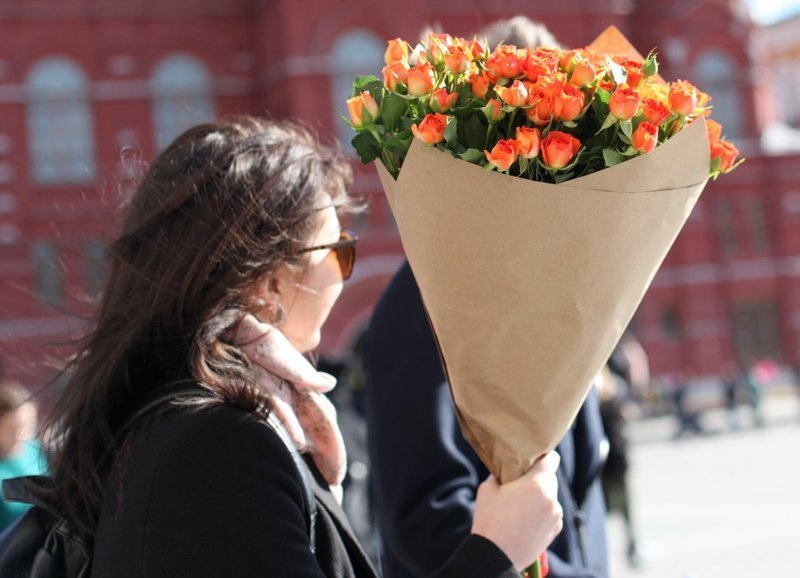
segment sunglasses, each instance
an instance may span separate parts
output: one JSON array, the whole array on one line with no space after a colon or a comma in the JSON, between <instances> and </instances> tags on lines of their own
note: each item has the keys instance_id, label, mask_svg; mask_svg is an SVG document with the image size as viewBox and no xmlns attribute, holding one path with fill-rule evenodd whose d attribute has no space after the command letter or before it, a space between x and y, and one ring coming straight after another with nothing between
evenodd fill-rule
<instances>
[{"instance_id":1,"label":"sunglasses","mask_svg":"<svg viewBox=\"0 0 800 578\"><path fill-rule=\"evenodd\" d=\"M343 280L349 279L352 274L355 262L356 252L356 246L359 238L349 231L341 230L339 241L324 245L305 248L299 252L303 253L318 250L329 249L335 254Z\"/></svg>"}]
</instances>

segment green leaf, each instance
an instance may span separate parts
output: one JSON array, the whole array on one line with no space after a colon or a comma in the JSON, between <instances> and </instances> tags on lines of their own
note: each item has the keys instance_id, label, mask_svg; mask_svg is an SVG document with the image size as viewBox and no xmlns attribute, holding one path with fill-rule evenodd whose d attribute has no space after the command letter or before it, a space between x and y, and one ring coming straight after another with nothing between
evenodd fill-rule
<instances>
[{"instance_id":1,"label":"green leaf","mask_svg":"<svg viewBox=\"0 0 800 578\"><path fill-rule=\"evenodd\" d=\"M609 167L620 163L626 160L626 157L617 151L613 149L605 148L607 149L603 149L603 157L607 166Z\"/></svg>"},{"instance_id":2,"label":"green leaf","mask_svg":"<svg viewBox=\"0 0 800 578\"><path fill-rule=\"evenodd\" d=\"M527 170L530 162L528 158L522 157L520 157L519 160L520 170L520 174L524 174Z\"/></svg>"},{"instance_id":3,"label":"green leaf","mask_svg":"<svg viewBox=\"0 0 800 578\"><path fill-rule=\"evenodd\" d=\"M381 108L381 119L384 126L390 131L396 130L401 124L401 119L408 109L408 104L402 97L389 93L384 97Z\"/></svg>"},{"instance_id":4,"label":"green leaf","mask_svg":"<svg viewBox=\"0 0 800 578\"><path fill-rule=\"evenodd\" d=\"M471 148L482 150L488 129L488 122L479 109L477 114L473 114L467 118L459 121L459 130L460 140L468 149Z\"/></svg>"},{"instance_id":5,"label":"green leaf","mask_svg":"<svg viewBox=\"0 0 800 578\"><path fill-rule=\"evenodd\" d=\"M483 151L475 148L469 148L464 152L459 155L462 159L466 161L474 164L478 164L485 159L485 155Z\"/></svg>"},{"instance_id":6,"label":"green leaf","mask_svg":"<svg viewBox=\"0 0 800 578\"><path fill-rule=\"evenodd\" d=\"M617 122L616 118L609 114L605 119L605 120L599 130L594 134L600 134L598 133L602 132L612 126Z\"/></svg>"},{"instance_id":7,"label":"green leaf","mask_svg":"<svg viewBox=\"0 0 800 578\"><path fill-rule=\"evenodd\" d=\"M383 84L375 75L366 75L362 76L357 76L354 81L353 88L353 92L352 97L360 94L364 91L369 91L372 96L379 102L382 95L383 88Z\"/></svg>"},{"instance_id":8,"label":"green leaf","mask_svg":"<svg viewBox=\"0 0 800 578\"><path fill-rule=\"evenodd\" d=\"M384 148L391 151L399 153L403 156L406 154L413 140L413 133L409 130L405 130L393 136L384 143Z\"/></svg>"},{"instance_id":9,"label":"green leaf","mask_svg":"<svg viewBox=\"0 0 800 578\"><path fill-rule=\"evenodd\" d=\"M553 175L553 177L555 184L561 183L574 177L574 172L570 172L566 173L558 173Z\"/></svg>"},{"instance_id":10,"label":"green leaf","mask_svg":"<svg viewBox=\"0 0 800 578\"><path fill-rule=\"evenodd\" d=\"M458 120L454 117L450 117L444 132L444 137L445 141L449 144L453 144L457 143Z\"/></svg>"},{"instance_id":11,"label":"green leaf","mask_svg":"<svg viewBox=\"0 0 800 578\"><path fill-rule=\"evenodd\" d=\"M621 120L619 123L621 131L624 135L630 139L632 134L632 120Z\"/></svg>"},{"instance_id":12,"label":"green leaf","mask_svg":"<svg viewBox=\"0 0 800 578\"><path fill-rule=\"evenodd\" d=\"M380 156L380 148L374 137L369 132L360 132L352 139L351 143L359 157L362 163L366 164L370 163Z\"/></svg>"}]
</instances>

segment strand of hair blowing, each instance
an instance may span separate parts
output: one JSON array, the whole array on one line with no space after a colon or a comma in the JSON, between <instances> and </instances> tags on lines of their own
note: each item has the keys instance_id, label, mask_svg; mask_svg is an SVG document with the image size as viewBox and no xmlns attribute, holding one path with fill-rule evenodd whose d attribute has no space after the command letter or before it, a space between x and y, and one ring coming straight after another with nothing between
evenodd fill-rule
<instances>
[{"instance_id":1,"label":"strand of hair blowing","mask_svg":"<svg viewBox=\"0 0 800 578\"><path fill-rule=\"evenodd\" d=\"M351 205L345 191L351 180L350 167L335 151L319 144L309 131L295 124L244 117L196 127L182 134L151 164L131 202L120 237L109 247L109 277L89 334L80 342L79 352L66 370L71 376L47 423L48 439L53 440L51 466L56 492L68 515L85 535L93 536L111 466L99 463L100 457L113 441L113 433L140 395L173 379L187 378L195 380L214 395L212 399L196 400L196 404L227 403L255 413L269 401L258 388L246 358L239 349L222 341L219 337L253 306L251 294L255 283L283 265L297 266L299 250L311 235L315 214L331 202L341 210Z\"/></svg>"}]
</instances>

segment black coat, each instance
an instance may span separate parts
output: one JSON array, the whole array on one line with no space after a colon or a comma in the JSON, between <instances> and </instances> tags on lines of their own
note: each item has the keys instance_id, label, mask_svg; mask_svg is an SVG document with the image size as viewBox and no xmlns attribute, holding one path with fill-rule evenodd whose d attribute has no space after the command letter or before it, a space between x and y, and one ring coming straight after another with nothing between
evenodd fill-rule
<instances>
[{"instance_id":1,"label":"black coat","mask_svg":"<svg viewBox=\"0 0 800 578\"><path fill-rule=\"evenodd\" d=\"M365 363L367 374L366 402L372 481L383 545L383 571L386 578L408 578L422 576L442 563L470 529L476 488L489 473L474 451L461 435L438 353L413 275L407 263L393 279L376 308L367 337ZM562 457L558 473L560 502L564 511L564 528L548 550L551 578L581 577L606 578L608 574L604 503L598 475L601 469L600 445L603 435L596 394L591 392L573 427L556 449Z\"/></svg>"},{"instance_id":2,"label":"black coat","mask_svg":"<svg viewBox=\"0 0 800 578\"><path fill-rule=\"evenodd\" d=\"M290 453L276 432L258 418L235 408L222 406L208 409L171 411L134 436L122 469L110 483L96 535L92 576L96 578L141 578L298 577L373 577L377 576L357 542L342 511L312 463L308 467L318 511L315 554L309 548L308 524L302 481ZM463 568L483 564L478 575L488 578L515 578L510 561L490 542L474 536L466 540L440 576L444 578L463 575Z\"/></svg>"}]
</instances>

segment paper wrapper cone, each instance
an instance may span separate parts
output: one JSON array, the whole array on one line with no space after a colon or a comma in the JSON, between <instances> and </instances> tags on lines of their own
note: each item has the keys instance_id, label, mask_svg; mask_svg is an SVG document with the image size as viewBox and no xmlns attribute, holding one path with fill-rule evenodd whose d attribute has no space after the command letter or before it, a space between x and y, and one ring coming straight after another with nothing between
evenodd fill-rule
<instances>
[{"instance_id":1,"label":"paper wrapper cone","mask_svg":"<svg viewBox=\"0 0 800 578\"><path fill-rule=\"evenodd\" d=\"M437 340L463 432L489 469L503 482L519 478L543 452L552 451L571 425L598 371L603 367L698 198L708 178L710 160L704 120L699 119L652 152L598 172L557 185L534 182L486 170L414 141L396 182L380 163L376 164Z\"/></svg>"}]
</instances>

